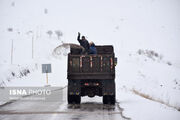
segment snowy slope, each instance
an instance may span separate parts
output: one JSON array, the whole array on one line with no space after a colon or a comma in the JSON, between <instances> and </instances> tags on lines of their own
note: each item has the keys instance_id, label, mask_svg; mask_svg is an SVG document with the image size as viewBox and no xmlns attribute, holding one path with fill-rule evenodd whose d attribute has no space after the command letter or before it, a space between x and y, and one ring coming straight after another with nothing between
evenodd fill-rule
<instances>
[{"instance_id":1,"label":"snowy slope","mask_svg":"<svg viewBox=\"0 0 180 120\"><path fill-rule=\"evenodd\" d=\"M0 73L0 86L43 86L46 84L45 79L45 75L41 73L41 64L48 63L52 63L52 73L49 74L49 84L56 86L63 86L67 84L66 75L66 54L69 49L62 49L65 54L61 53L61 57L54 56L53 52L55 48L63 43L78 43L76 39L77 32L80 32L87 37L87 39L101 45L108 44L114 45L115 53L118 58L118 63L116 70L117 98L120 103L125 99L131 99L131 101L137 101L133 98L134 94L150 99L158 103L162 103L173 109L171 114L164 114L165 118L178 120L180 113L176 110L180 108L180 102L178 101L180 97L180 54L179 56L180 20L180 0L125 0L91 0L87 1L81 0L11 0L0 0ZM152 104L145 104L147 112L152 113L151 117L136 116L135 112L138 108L138 103L134 102L135 106L132 110L130 104L123 103L124 111L126 115L137 120L144 119L157 119L162 117L156 117L156 113L152 111L151 105ZM170 111L165 108L154 105L157 109L165 111L162 113L167 113ZM12 40L13 42L13 63L11 66L11 54ZM20 74L25 70L29 70L27 75ZM62 33L58 39L56 30ZM33 41L33 59L32 56L32 39ZM52 35L47 34L48 31L52 31ZM173 118L176 114L178 117ZM124 93L124 89L128 91ZM146 100L140 99L143 101L147 102ZM130 91L130 98L128 92L129 92Z\"/></svg>"},{"instance_id":2,"label":"snowy slope","mask_svg":"<svg viewBox=\"0 0 180 120\"><path fill-rule=\"evenodd\" d=\"M119 61L119 65L117 69L117 76L116 81L120 80L119 81L117 87L117 96L120 103L121 107L125 109L124 114L126 116L128 116L137 120L141 120L162 119L166 120L173 119L178 120L180 117L179 109L180 111L180 104L179 100L180 96L180 69L169 62L166 62L165 58L160 58L153 56L146 56L146 54L139 54L139 51L130 54L124 57ZM145 49L145 53L149 53L149 51ZM138 97L141 96L142 98Z\"/></svg>"}]
</instances>

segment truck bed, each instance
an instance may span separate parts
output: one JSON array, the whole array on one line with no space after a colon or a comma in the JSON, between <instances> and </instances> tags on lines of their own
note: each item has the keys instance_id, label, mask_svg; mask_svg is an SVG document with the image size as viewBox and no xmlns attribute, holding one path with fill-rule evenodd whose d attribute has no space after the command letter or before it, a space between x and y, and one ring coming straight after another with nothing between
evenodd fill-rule
<instances>
[{"instance_id":1,"label":"truck bed","mask_svg":"<svg viewBox=\"0 0 180 120\"><path fill-rule=\"evenodd\" d=\"M106 55L108 54L96 55L75 55L69 54L68 57L69 58L68 63L68 79L113 79L115 78L114 55L115 54Z\"/></svg>"}]
</instances>

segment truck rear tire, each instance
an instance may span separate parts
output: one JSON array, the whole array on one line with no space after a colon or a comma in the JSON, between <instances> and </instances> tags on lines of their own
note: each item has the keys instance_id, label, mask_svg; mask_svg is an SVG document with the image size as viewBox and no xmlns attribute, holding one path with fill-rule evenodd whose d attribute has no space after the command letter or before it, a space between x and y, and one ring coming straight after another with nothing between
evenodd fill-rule
<instances>
[{"instance_id":1,"label":"truck rear tire","mask_svg":"<svg viewBox=\"0 0 180 120\"><path fill-rule=\"evenodd\" d=\"M74 103L79 104L81 103L81 96L80 95L76 95L75 97L75 101L77 102Z\"/></svg>"},{"instance_id":2,"label":"truck rear tire","mask_svg":"<svg viewBox=\"0 0 180 120\"><path fill-rule=\"evenodd\" d=\"M73 104L73 96L72 95L68 95L68 104Z\"/></svg>"},{"instance_id":3,"label":"truck rear tire","mask_svg":"<svg viewBox=\"0 0 180 120\"><path fill-rule=\"evenodd\" d=\"M107 97L108 96L103 96L103 104L108 104Z\"/></svg>"},{"instance_id":4,"label":"truck rear tire","mask_svg":"<svg viewBox=\"0 0 180 120\"><path fill-rule=\"evenodd\" d=\"M103 104L109 104L114 105L115 103L115 95L106 95L104 96L103 97Z\"/></svg>"},{"instance_id":5,"label":"truck rear tire","mask_svg":"<svg viewBox=\"0 0 180 120\"><path fill-rule=\"evenodd\" d=\"M81 96L79 95L68 95L68 104L80 104L81 100Z\"/></svg>"},{"instance_id":6,"label":"truck rear tire","mask_svg":"<svg viewBox=\"0 0 180 120\"><path fill-rule=\"evenodd\" d=\"M116 101L115 95L110 96L111 98L111 104L114 105Z\"/></svg>"}]
</instances>

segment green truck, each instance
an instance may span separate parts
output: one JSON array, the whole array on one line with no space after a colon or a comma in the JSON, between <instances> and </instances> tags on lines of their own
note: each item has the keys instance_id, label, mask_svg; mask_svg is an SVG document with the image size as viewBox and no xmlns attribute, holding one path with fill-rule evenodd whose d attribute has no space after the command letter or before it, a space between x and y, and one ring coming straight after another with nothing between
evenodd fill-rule
<instances>
[{"instance_id":1,"label":"green truck","mask_svg":"<svg viewBox=\"0 0 180 120\"><path fill-rule=\"evenodd\" d=\"M82 96L86 96L93 97L97 95L98 96L102 96L103 98L103 104L115 104L116 96L116 92L115 94L116 89L115 84L115 67L117 63L117 58L115 58L114 49L112 45L107 45L103 46L96 46L97 51L97 55L93 55L81 54L83 50L82 48L75 48L71 47L70 49L70 53L68 55L68 71L67 75L68 83L68 89L67 96L68 104L80 104Z\"/></svg>"}]
</instances>

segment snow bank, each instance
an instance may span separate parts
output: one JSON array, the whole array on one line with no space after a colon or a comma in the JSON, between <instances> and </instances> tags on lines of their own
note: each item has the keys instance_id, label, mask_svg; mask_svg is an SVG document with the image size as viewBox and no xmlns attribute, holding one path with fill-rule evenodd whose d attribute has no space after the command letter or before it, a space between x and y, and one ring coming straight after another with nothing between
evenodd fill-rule
<instances>
[{"instance_id":1,"label":"snow bank","mask_svg":"<svg viewBox=\"0 0 180 120\"><path fill-rule=\"evenodd\" d=\"M180 110L180 100L179 102L180 94L180 69L167 60L159 54L151 50L138 50L137 52L131 53L130 53L123 58L119 60L119 64L120 64L117 69L118 69L119 74L117 74L117 80L119 85L118 86L122 88L124 87L137 94L149 99L162 103ZM118 92L116 93L120 94L122 93Z\"/></svg>"},{"instance_id":2,"label":"snow bank","mask_svg":"<svg viewBox=\"0 0 180 120\"><path fill-rule=\"evenodd\" d=\"M178 111L173 108L169 107L166 105L144 98L140 96L136 95L128 90L129 89L123 88L118 90L119 92L118 98L120 107L123 108L123 115L129 118L129 117L133 120L179 120L180 116L179 111Z\"/></svg>"},{"instance_id":3,"label":"snow bank","mask_svg":"<svg viewBox=\"0 0 180 120\"><path fill-rule=\"evenodd\" d=\"M27 66L19 65L12 65L0 64L1 69L0 70L1 75L0 78L1 82L0 80L0 87L4 87L8 86L9 81L10 82L13 82L14 79L21 79L23 77L28 77L29 74L35 70L35 66L31 65L25 65Z\"/></svg>"}]
</instances>

